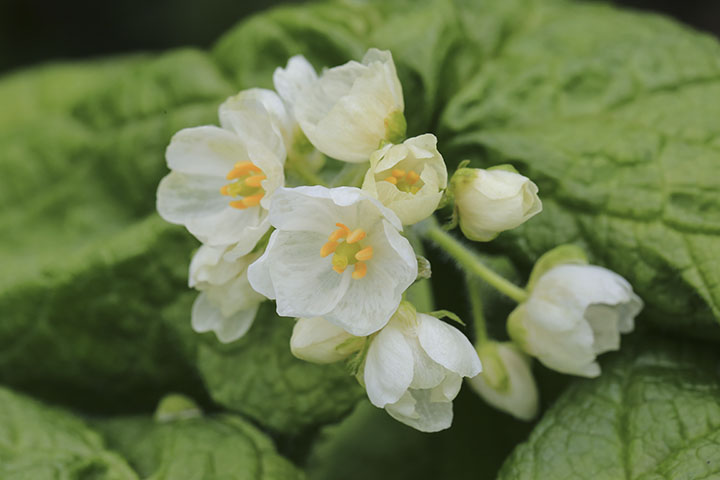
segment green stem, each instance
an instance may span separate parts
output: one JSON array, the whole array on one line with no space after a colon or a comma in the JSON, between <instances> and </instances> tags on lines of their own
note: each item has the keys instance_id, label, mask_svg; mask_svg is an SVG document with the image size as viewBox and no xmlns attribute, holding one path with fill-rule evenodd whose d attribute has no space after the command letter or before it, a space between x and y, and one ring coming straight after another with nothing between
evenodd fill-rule
<instances>
[{"instance_id":1,"label":"green stem","mask_svg":"<svg viewBox=\"0 0 720 480\"><path fill-rule=\"evenodd\" d=\"M300 161L288 163L287 168L297 175L299 177L310 185L316 185L327 186L326 181L320 176L316 173L307 168L307 164Z\"/></svg>"},{"instance_id":2,"label":"green stem","mask_svg":"<svg viewBox=\"0 0 720 480\"><path fill-rule=\"evenodd\" d=\"M482 300L479 293L480 287L478 278L468 272L466 275L466 283L473 321L473 324L475 336L475 345L478 346L484 343L488 340L488 336L485 317L483 311Z\"/></svg>"},{"instance_id":3,"label":"green stem","mask_svg":"<svg viewBox=\"0 0 720 480\"><path fill-rule=\"evenodd\" d=\"M438 225L436 220L431 217L423 227L425 237L447 253L458 262L458 263L466 272L471 273L481 278L489 284L505 295L520 303L524 302L527 297L527 292L509 281L486 266L475 252L468 248L460 241L444 230Z\"/></svg>"}]
</instances>

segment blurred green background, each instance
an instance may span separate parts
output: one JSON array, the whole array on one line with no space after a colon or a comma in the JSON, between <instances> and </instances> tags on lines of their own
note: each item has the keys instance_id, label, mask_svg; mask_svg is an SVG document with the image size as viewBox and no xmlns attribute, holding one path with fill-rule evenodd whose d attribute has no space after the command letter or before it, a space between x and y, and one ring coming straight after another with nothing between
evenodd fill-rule
<instances>
[{"instance_id":1,"label":"blurred green background","mask_svg":"<svg viewBox=\"0 0 720 480\"><path fill-rule=\"evenodd\" d=\"M208 47L223 33L243 17L279 4L302 3L302 0L207 0L200 2L189 0L124 0L113 2L99 2L92 0L66 0L62 1L32 0L0 0L0 72L49 60L92 57L110 54L140 51L159 51L173 47L184 46ZM698 29L720 35L720 2L703 0L615 0L610 3L628 7L664 13Z\"/></svg>"}]
</instances>

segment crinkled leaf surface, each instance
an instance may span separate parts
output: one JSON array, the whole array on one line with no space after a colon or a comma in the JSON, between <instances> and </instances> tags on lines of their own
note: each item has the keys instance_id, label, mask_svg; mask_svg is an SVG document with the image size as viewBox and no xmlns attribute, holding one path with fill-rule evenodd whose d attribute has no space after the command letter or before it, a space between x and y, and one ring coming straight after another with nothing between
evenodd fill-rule
<instances>
[{"instance_id":1,"label":"crinkled leaf surface","mask_svg":"<svg viewBox=\"0 0 720 480\"><path fill-rule=\"evenodd\" d=\"M584 479L695 480L718 478L720 474L720 359L715 349L694 344L672 343L666 340L651 341L646 338L634 345L625 345L622 352L603 365L603 375L597 379L579 381L568 389L542 419L526 443L519 446L503 467L499 480L525 479L580 480Z\"/></svg>"},{"instance_id":2,"label":"crinkled leaf surface","mask_svg":"<svg viewBox=\"0 0 720 480\"><path fill-rule=\"evenodd\" d=\"M629 279L646 302L650 320L659 325L695 335L719 335L715 320L720 318L720 122L720 44L715 40L660 17L617 10L601 5L554 1L526 2L522 26L508 32L502 44L447 106L441 120L442 138L450 140L453 160L468 156L486 164L512 163L538 183L545 210L521 228L499 237L510 252L526 265L557 244L573 242L586 246L595 261L611 268Z\"/></svg>"},{"instance_id":3,"label":"crinkled leaf surface","mask_svg":"<svg viewBox=\"0 0 720 480\"><path fill-rule=\"evenodd\" d=\"M138 480L137 476L122 458L105 447L100 436L89 428L81 421L67 412L48 407L34 400L0 387L0 478L8 480Z\"/></svg>"},{"instance_id":4,"label":"crinkled leaf surface","mask_svg":"<svg viewBox=\"0 0 720 480\"><path fill-rule=\"evenodd\" d=\"M290 319L278 317L274 312L274 303L267 302L261 309L250 331L240 340L227 345L221 344L210 335L205 336L207 341L199 346L198 367L213 400L225 407L248 416L271 430L287 434L298 434L314 426L338 420L347 413L364 394L354 378L347 371L342 362L329 365L318 365L299 360L290 353L289 342L294 322Z\"/></svg>"},{"instance_id":5,"label":"crinkled leaf surface","mask_svg":"<svg viewBox=\"0 0 720 480\"><path fill-rule=\"evenodd\" d=\"M165 170L163 152L170 136L181 127L214 121L218 102L233 91L214 65L199 51L179 51L159 56L138 56L85 64L49 66L7 76L0 83L0 200L6 207L0 214L0 287L0 380L44 397L97 411L138 409L154 404L167 389L201 393L201 385L193 368L191 347L180 339L175 323L188 330L187 319L165 318L164 311L186 290L187 262L195 244L181 228L170 226L154 215L154 190Z\"/></svg>"},{"instance_id":6,"label":"crinkled leaf surface","mask_svg":"<svg viewBox=\"0 0 720 480\"><path fill-rule=\"evenodd\" d=\"M278 455L271 440L261 432L238 416L228 415L214 415L205 417L178 419L162 422L146 417L122 417L95 422L97 427L104 435L109 446L123 454L145 480L301 480L305 476L288 461Z\"/></svg>"}]
</instances>

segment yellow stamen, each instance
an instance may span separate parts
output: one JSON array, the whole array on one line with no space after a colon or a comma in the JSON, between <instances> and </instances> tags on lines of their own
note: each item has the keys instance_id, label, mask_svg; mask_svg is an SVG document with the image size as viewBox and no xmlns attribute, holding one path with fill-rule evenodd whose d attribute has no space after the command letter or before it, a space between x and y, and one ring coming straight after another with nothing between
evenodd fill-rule
<instances>
[{"instance_id":1,"label":"yellow stamen","mask_svg":"<svg viewBox=\"0 0 720 480\"><path fill-rule=\"evenodd\" d=\"M260 202L264 195L264 192L258 194L245 197L243 201L246 207L248 207L257 206Z\"/></svg>"},{"instance_id":2,"label":"yellow stamen","mask_svg":"<svg viewBox=\"0 0 720 480\"><path fill-rule=\"evenodd\" d=\"M369 260L373 257L373 248L372 246L368 246L355 254L355 259L361 262Z\"/></svg>"},{"instance_id":3,"label":"yellow stamen","mask_svg":"<svg viewBox=\"0 0 720 480\"><path fill-rule=\"evenodd\" d=\"M387 182L388 182L394 185L397 185L397 178L393 176L389 176L383 180Z\"/></svg>"},{"instance_id":4,"label":"yellow stamen","mask_svg":"<svg viewBox=\"0 0 720 480\"><path fill-rule=\"evenodd\" d=\"M361 262L357 262L354 267L354 270L352 274L352 278L355 279L360 279L367 275L367 266L365 263Z\"/></svg>"},{"instance_id":5,"label":"yellow stamen","mask_svg":"<svg viewBox=\"0 0 720 480\"><path fill-rule=\"evenodd\" d=\"M341 274L345 271L346 267L346 266L343 267L336 265L334 267L333 265L333 270L339 274Z\"/></svg>"},{"instance_id":6,"label":"yellow stamen","mask_svg":"<svg viewBox=\"0 0 720 480\"><path fill-rule=\"evenodd\" d=\"M233 201L229 202L229 205L234 208L241 209L245 209L249 207L245 204L244 200L239 200L237 201Z\"/></svg>"},{"instance_id":7,"label":"yellow stamen","mask_svg":"<svg viewBox=\"0 0 720 480\"><path fill-rule=\"evenodd\" d=\"M405 176L405 171L401 169L393 169L391 173L392 176L399 178L401 178Z\"/></svg>"},{"instance_id":8,"label":"yellow stamen","mask_svg":"<svg viewBox=\"0 0 720 480\"><path fill-rule=\"evenodd\" d=\"M415 173L417 172L410 170L406 175L406 180L408 184L412 185L416 183L420 178L419 174Z\"/></svg>"},{"instance_id":9,"label":"yellow stamen","mask_svg":"<svg viewBox=\"0 0 720 480\"><path fill-rule=\"evenodd\" d=\"M249 177L245 179L244 183L248 186L253 187L259 187L261 186L261 182L267 178L265 175L255 175Z\"/></svg>"},{"instance_id":10,"label":"yellow stamen","mask_svg":"<svg viewBox=\"0 0 720 480\"><path fill-rule=\"evenodd\" d=\"M328 239L330 241L335 241L335 242L346 237L348 233L348 231L342 229L338 229L331 233Z\"/></svg>"},{"instance_id":11,"label":"yellow stamen","mask_svg":"<svg viewBox=\"0 0 720 480\"><path fill-rule=\"evenodd\" d=\"M356 229L347 236L346 242L349 244L357 243L358 242L365 238L366 234L364 230L360 229Z\"/></svg>"},{"instance_id":12,"label":"yellow stamen","mask_svg":"<svg viewBox=\"0 0 720 480\"><path fill-rule=\"evenodd\" d=\"M229 185L225 185L220 188L220 193L225 196L229 196L230 194L229 189Z\"/></svg>"},{"instance_id":13,"label":"yellow stamen","mask_svg":"<svg viewBox=\"0 0 720 480\"><path fill-rule=\"evenodd\" d=\"M239 162L235 164L233 169L226 175L226 180L231 180L242 177L251 171L261 172L261 169L248 160L244 162Z\"/></svg>"},{"instance_id":14,"label":"yellow stamen","mask_svg":"<svg viewBox=\"0 0 720 480\"><path fill-rule=\"evenodd\" d=\"M326 257L332 253L334 253L338 246L338 242L334 241L327 241L329 242L325 243L321 249L320 253L321 257L325 258Z\"/></svg>"}]
</instances>

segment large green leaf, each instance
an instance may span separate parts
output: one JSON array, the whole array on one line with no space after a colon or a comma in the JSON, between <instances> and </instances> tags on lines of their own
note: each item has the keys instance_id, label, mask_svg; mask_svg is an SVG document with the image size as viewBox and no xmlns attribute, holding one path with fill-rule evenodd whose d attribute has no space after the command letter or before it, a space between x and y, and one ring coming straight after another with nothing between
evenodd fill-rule
<instances>
[{"instance_id":1,"label":"large green leaf","mask_svg":"<svg viewBox=\"0 0 720 480\"><path fill-rule=\"evenodd\" d=\"M138 480L137 476L122 458L106 449L100 436L88 428L83 422L66 412L43 405L36 401L0 387L0 478L7 480L55 480L59 479L76 480Z\"/></svg>"},{"instance_id":2,"label":"large green leaf","mask_svg":"<svg viewBox=\"0 0 720 480\"><path fill-rule=\"evenodd\" d=\"M233 91L214 65L200 52L187 50L159 56L137 56L92 63L43 67L5 77L0 83L0 200L6 207L0 215L0 312L0 380L45 397L95 410L148 408L169 388L201 394L201 386L193 367L191 346L181 340L176 323L189 330L187 311L181 321L163 313L186 289L187 265L194 243L182 229L168 225L153 214L155 185L165 172L163 153L170 136L181 127L215 121L218 102Z\"/></svg>"},{"instance_id":3,"label":"large green leaf","mask_svg":"<svg viewBox=\"0 0 720 480\"><path fill-rule=\"evenodd\" d=\"M720 318L720 175L720 46L717 41L660 17L620 11L606 6L557 1L527 2L523 27L509 33L503 44L449 104L442 117L443 138L450 139L453 160L467 156L486 164L512 163L538 183L545 210L521 228L503 235L500 240L516 258L528 266L541 254L559 243L575 242L588 248L593 260L614 269L630 280L647 303L648 319L666 328L676 328L693 335L719 334L715 320Z\"/></svg>"},{"instance_id":4,"label":"large green leaf","mask_svg":"<svg viewBox=\"0 0 720 480\"><path fill-rule=\"evenodd\" d=\"M305 476L289 462L278 454L271 440L257 429L238 416L224 414L201 417L183 418L181 413L177 418L159 419L139 416L114 418L95 422L95 426L104 434L109 446L123 454L142 477L148 480L301 480Z\"/></svg>"},{"instance_id":5,"label":"large green leaf","mask_svg":"<svg viewBox=\"0 0 720 480\"><path fill-rule=\"evenodd\" d=\"M290 353L289 342L294 321L279 317L274 312L274 304L267 302L261 309L249 333L240 340L228 345L220 344L212 335L207 335L206 341L199 348L198 367L213 400L229 409L243 413L269 429L286 434L298 434L317 425L336 421L350 411L364 393L355 380L340 363L329 365L318 365L299 360Z\"/></svg>"},{"instance_id":6,"label":"large green leaf","mask_svg":"<svg viewBox=\"0 0 720 480\"><path fill-rule=\"evenodd\" d=\"M545 415L526 443L519 446L503 467L499 479L605 480L630 479L655 480L695 480L717 478L720 474L720 380L717 373L720 366L720 358L714 349L693 344L677 344L664 340L644 341L624 346L623 351L603 366L603 375L597 379L577 381Z\"/></svg>"}]
</instances>

